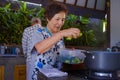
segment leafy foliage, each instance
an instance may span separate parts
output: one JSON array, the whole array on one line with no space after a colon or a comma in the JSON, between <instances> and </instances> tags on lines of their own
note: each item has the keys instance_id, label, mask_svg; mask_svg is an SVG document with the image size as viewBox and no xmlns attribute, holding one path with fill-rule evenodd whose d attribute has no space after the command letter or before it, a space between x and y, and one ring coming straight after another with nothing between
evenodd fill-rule
<instances>
[{"instance_id":1,"label":"leafy foliage","mask_svg":"<svg viewBox=\"0 0 120 80\"><path fill-rule=\"evenodd\" d=\"M11 9L11 5L10 3L4 6L5 7L0 7L0 28L1 26L0 31L0 43L13 44L13 43L20 44L21 44L21 41L23 30L30 25L30 19L33 17L37 17L41 19L42 21L42 25L45 26L46 24L46 20L44 14L45 11L44 8L40 7L37 7L33 9L30 9L28 8L26 3L24 2L23 2L19 4L20 8L15 10ZM61 28L64 29L72 27L75 27L80 29L82 33L82 36L76 39L73 39L69 40L65 39L65 43L66 45L79 46L93 46L94 43L95 45L96 39L94 33L94 31L90 29L87 29L87 25L90 24L91 24L89 18L89 16L77 16L73 14L69 14L66 19L64 26Z\"/></svg>"},{"instance_id":2,"label":"leafy foliage","mask_svg":"<svg viewBox=\"0 0 120 80\"><path fill-rule=\"evenodd\" d=\"M70 40L66 39L64 40L66 44L66 45L77 46L93 46L94 45L96 41L96 36L95 38L94 31L92 30L87 28L88 23L90 25L91 24L89 18L89 16L77 16L73 14L69 14L66 19L66 21L63 27L63 29L68 29L66 28L74 27L79 28L82 34L82 36L76 39L70 39L72 40L68 39Z\"/></svg>"},{"instance_id":3,"label":"leafy foliage","mask_svg":"<svg viewBox=\"0 0 120 80\"><path fill-rule=\"evenodd\" d=\"M26 2L21 2L19 6L20 6L20 8L15 10L11 9L11 3L8 4L3 7L0 7L0 28L1 26L0 31L0 43L13 44L13 43L20 44L21 44L21 41L23 30L30 25L30 19L33 17L41 17L39 18L43 17L44 9L40 7L38 9L38 7L33 9L29 9L27 6Z\"/></svg>"}]
</instances>

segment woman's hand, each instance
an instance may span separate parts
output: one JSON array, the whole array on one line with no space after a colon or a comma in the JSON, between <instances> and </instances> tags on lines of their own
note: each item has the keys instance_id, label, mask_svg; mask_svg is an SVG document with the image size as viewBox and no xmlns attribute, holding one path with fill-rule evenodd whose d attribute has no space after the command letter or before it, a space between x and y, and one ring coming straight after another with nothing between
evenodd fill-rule
<instances>
[{"instance_id":1,"label":"woman's hand","mask_svg":"<svg viewBox=\"0 0 120 80\"><path fill-rule=\"evenodd\" d=\"M60 31L60 32L63 37L76 38L80 37L80 30L77 28L68 28L70 29L65 29Z\"/></svg>"}]
</instances>

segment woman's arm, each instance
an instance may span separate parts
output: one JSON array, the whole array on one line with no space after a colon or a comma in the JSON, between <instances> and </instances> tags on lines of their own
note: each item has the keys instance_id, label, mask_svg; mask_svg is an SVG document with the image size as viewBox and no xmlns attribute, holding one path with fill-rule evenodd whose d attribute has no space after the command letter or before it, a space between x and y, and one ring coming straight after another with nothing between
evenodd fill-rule
<instances>
[{"instance_id":1,"label":"woman's arm","mask_svg":"<svg viewBox=\"0 0 120 80\"><path fill-rule=\"evenodd\" d=\"M37 52L41 54L47 51L55 44L61 39L65 37L67 37L76 38L80 36L80 30L76 28L72 28L68 29L62 30L54 34L53 35L53 36L43 40L35 44L35 49L36 47Z\"/></svg>"}]
</instances>

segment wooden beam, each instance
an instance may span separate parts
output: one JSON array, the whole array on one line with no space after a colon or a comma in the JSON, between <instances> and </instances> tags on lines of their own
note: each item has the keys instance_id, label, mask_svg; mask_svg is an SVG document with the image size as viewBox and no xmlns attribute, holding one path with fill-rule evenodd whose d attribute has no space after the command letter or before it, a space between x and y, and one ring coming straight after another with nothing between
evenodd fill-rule
<instances>
[{"instance_id":1,"label":"wooden beam","mask_svg":"<svg viewBox=\"0 0 120 80\"><path fill-rule=\"evenodd\" d=\"M86 0L85 5L85 9L87 6L88 0Z\"/></svg>"},{"instance_id":2,"label":"wooden beam","mask_svg":"<svg viewBox=\"0 0 120 80\"><path fill-rule=\"evenodd\" d=\"M96 10L97 1L99 0L95 0L94 9Z\"/></svg>"},{"instance_id":3,"label":"wooden beam","mask_svg":"<svg viewBox=\"0 0 120 80\"><path fill-rule=\"evenodd\" d=\"M76 6L78 0L75 0L74 6L75 5Z\"/></svg>"}]
</instances>

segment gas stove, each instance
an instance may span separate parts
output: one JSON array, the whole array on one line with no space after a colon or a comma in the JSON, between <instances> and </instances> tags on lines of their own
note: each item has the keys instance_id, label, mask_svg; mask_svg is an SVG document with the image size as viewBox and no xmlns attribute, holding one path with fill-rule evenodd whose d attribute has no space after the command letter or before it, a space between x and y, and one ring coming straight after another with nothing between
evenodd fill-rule
<instances>
[{"instance_id":1,"label":"gas stove","mask_svg":"<svg viewBox=\"0 0 120 80\"><path fill-rule=\"evenodd\" d=\"M118 72L108 72L110 73L106 72L99 72L88 70L79 70L77 71L68 71L68 75L69 73L68 77L69 79L67 80L120 80L120 71Z\"/></svg>"},{"instance_id":2,"label":"gas stove","mask_svg":"<svg viewBox=\"0 0 120 80\"><path fill-rule=\"evenodd\" d=\"M40 79L41 80L120 80L120 71L115 73L109 73L103 72L99 72L88 70L69 70L71 71L67 71L68 75L69 76L57 77L48 77L40 73L39 77Z\"/></svg>"},{"instance_id":3,"label":"gas stove","mask_svg":"<svg viewBox=\"0 0 120 80\"><path fill-rule=\"evenodd\" d=\"M119 77L117 72L103 72L93 71L89 71L88 75L88 79L91 80L120 80L120 77Z\"/></svg>"},{"instance_id":4,"label":"gas stove","mask_svg":"<svg viewBox=\"0 0 120 80\"><path fill-rule=\"evenodd\" d=\"M68 79L66 80L88 80L88 70L73 70L71 71L67 71L68 73Z\"/></svg>"}]
</instances>

